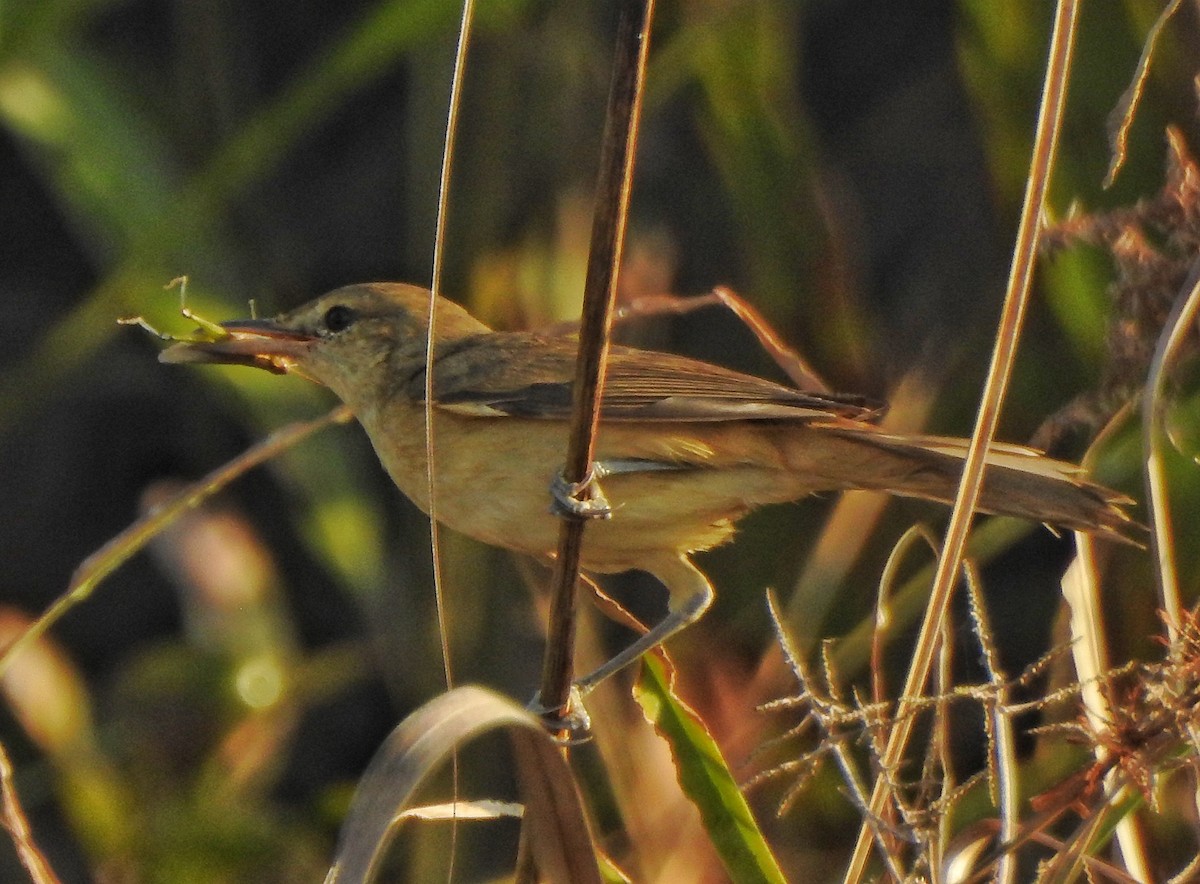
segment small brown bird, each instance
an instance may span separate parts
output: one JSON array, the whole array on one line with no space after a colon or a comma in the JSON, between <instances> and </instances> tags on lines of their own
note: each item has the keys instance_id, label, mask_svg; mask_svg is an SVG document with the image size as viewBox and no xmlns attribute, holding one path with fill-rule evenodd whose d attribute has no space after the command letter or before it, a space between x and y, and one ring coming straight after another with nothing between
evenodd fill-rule
<instances>
[{"instance_id":1,"label":"small brown bird","mask_svg":"<svg viewBox=\"0 0 1200 884\"><path fill-rule=\"evenodd\" d=\"M668 587L670 600L668 617L579 684L585 690L698 618L712 601L713 588L689 557L730 539L736 520L758 506L795 500L815 492L868 489L950 503L955 495L968 442L955 438L887 433L871 423L879 411L859 397L808 393L691 359L617 346L609 354L596 449L597 469L612 517L588 526L580 564L591 572L647 571ZM436 515L447 526L481 541L546 559L555 554L560 524L547 496L565 458L577 343L571 339L491 330L451 301L438 302L433 367ZM275 319L223 323L228 336L211 342L178 343L160 354L164 362L212 362L250 365L280 373L295 372L327 386L349 406L365 429L386 469L404 494L427 512L426 435L426 353L429 290L405 284L373 283L340 288ZM1119 537L1129 524L1122 496L1082 478L1079 468L1021 447L997 444L989 452L980 510Z\"/></svg>"}]
</instances>

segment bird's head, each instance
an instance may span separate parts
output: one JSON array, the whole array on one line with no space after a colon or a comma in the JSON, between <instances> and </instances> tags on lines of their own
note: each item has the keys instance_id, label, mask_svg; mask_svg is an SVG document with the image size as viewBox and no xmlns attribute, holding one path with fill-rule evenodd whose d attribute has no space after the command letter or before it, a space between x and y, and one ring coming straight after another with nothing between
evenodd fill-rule
<instances>
[{"instance_id":1,"label":"bird's head","mask_svg":"<svg viewBox=\"0 0 1200 884\"><path fill-rule=\"evenodd\" d=\"M247 365L278 373L298 373L330 388L351 405L359 392L383 382L401 366L423 364L429 328L429 290L417 286L395 283L369 283L342 287L270 320L251 319L220 323L225 335L214 340L178 342L160 354L161 361L172 363L213 363ZM455 303L442 299L437 304L437 342L444 343L490 330Z\"/></svg>"}]
</instances>

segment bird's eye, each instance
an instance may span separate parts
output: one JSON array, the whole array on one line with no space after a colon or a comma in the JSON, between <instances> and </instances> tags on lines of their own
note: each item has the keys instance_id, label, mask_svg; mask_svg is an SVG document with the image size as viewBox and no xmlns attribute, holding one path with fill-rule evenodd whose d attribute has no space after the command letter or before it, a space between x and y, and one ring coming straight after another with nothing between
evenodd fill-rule
<instances>
[{"instance_id":1,"label":"bird's eye","mask_svg":"<svg viewBox=\"0 0 1200 884\"><path fill-rule=\"evenodd\" d=\"M343 331L353 324L356 314L354 310L344 305L339 304L331 307L326 311L323 321L326 329L333 334Z\"/></svg>"}]
</instances>

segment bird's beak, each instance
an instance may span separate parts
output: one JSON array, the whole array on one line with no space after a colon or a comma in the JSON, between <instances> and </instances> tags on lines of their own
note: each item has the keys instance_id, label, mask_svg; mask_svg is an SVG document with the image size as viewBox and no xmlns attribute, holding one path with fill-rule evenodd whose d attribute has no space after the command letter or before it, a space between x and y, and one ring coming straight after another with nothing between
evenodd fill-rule
<instances>
[{"instance_id":1,"label":"bird's beak","mask_svg":"<svg viewBox=\"0 0 1200 884\"><path fill-rule=\"evenodd\" d=\"M284 327L274 321L253 319L227 322L219 324L225 334L212 340L180 341L160 353L159 360L165 363L206 363L246 365L281 374L288 373L302 357L306 355L318 338L311 334Z\"/></svg>"}]
</instances>

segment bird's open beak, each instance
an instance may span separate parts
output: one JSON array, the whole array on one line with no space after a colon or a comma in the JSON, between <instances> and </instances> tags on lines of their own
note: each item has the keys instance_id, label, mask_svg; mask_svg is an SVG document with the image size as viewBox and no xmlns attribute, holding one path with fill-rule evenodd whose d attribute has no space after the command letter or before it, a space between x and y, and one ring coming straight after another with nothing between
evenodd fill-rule
<instances>
[{"instance_id":1,"label":"bird's open beak","mask_svg":"<svg viewBox=\"0 0 1200 884\"><path fill-rule=\"evenodd\" d=\"M179 341L159 354L160 361L166 363L207 363L245 365L259 368L279 374L285 374L292 370L298 360L305 355L317 339L314 335L286 328L270 320L251 319L220 323L225 335L210 341Z\"/></svg>"}]
</instances>

